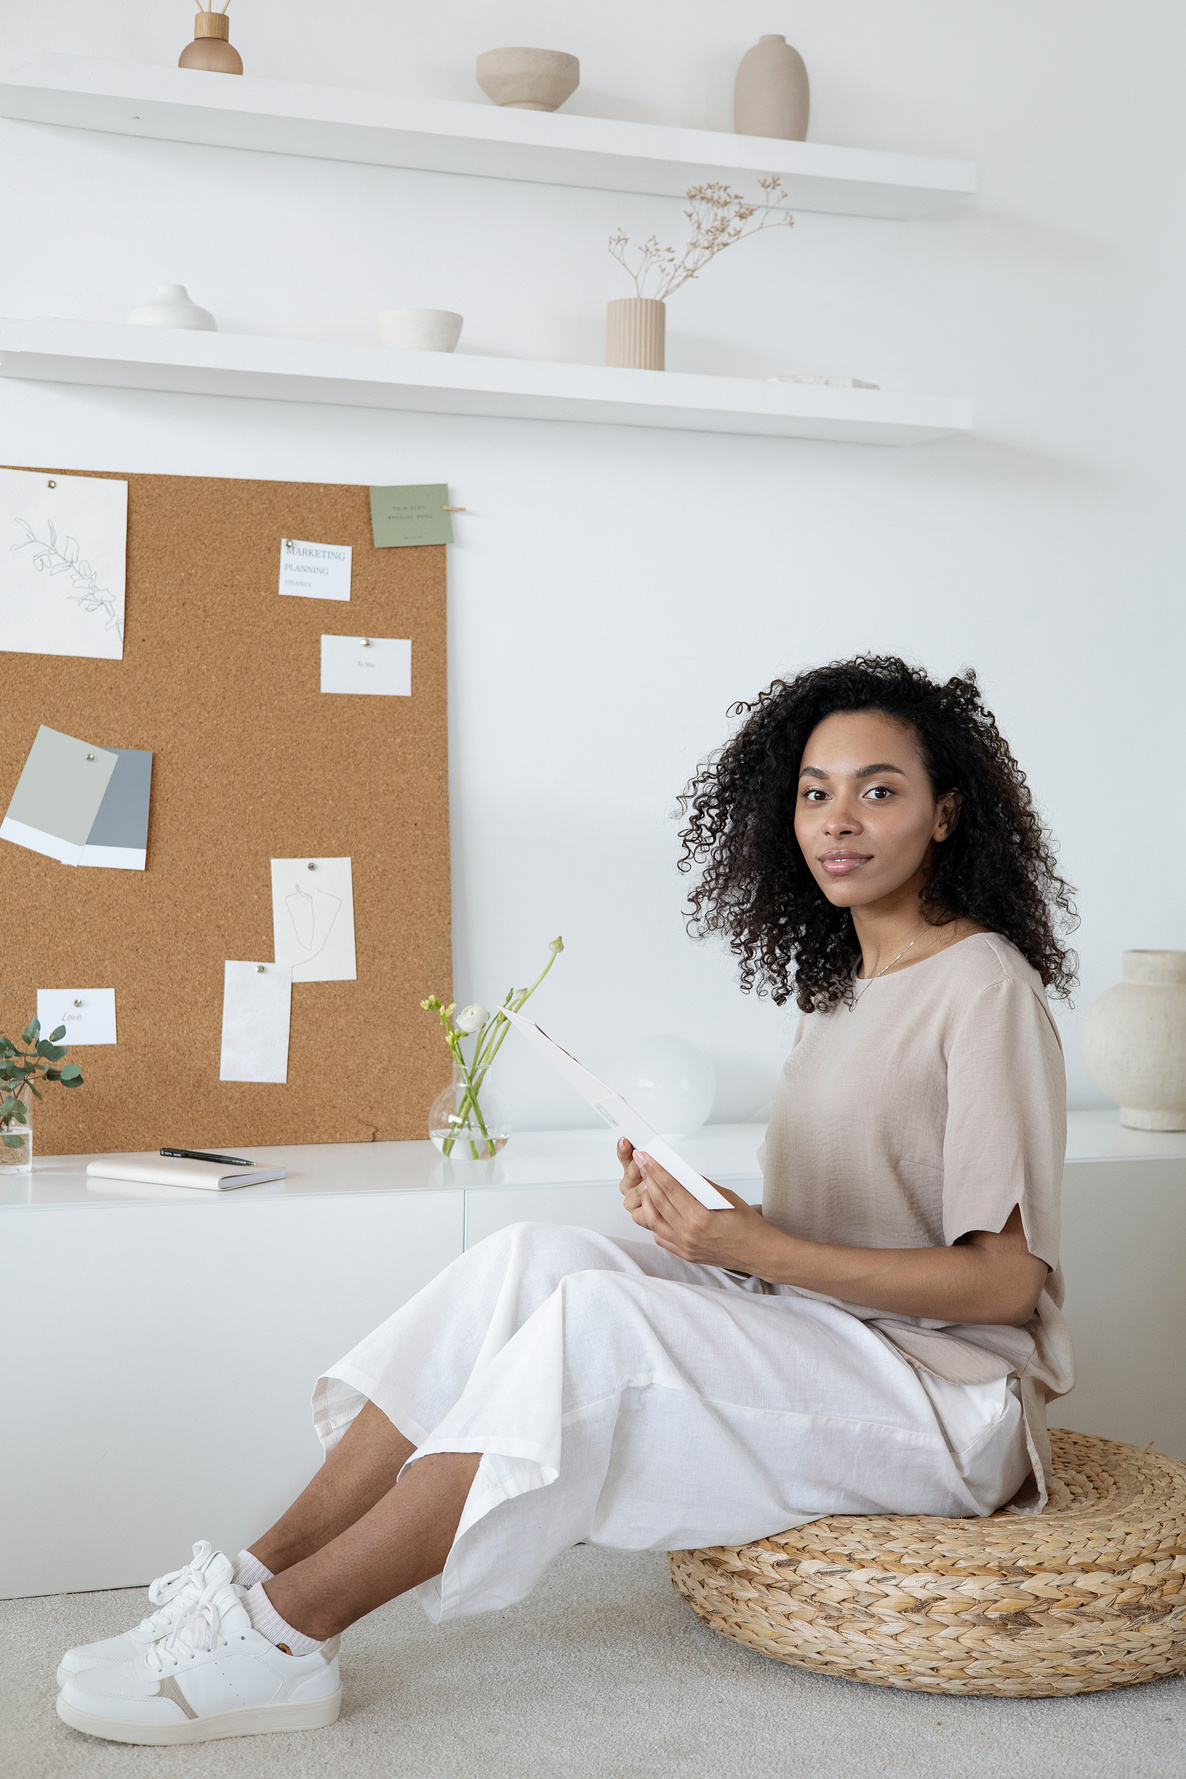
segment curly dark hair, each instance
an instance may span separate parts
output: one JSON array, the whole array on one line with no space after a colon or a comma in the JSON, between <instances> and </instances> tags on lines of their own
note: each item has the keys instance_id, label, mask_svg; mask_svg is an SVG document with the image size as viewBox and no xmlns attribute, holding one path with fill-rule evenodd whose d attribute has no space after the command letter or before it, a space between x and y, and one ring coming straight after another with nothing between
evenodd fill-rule
<instances>
[{"instance_id":1,"label":"curly dark hair","mask_svg":"<svg viewBox=\"0 0 1186 1779\"><path fill-rule=\"evenodd\" d=\"M748 718L738 732L699 768L678 801L683 816L681 871L701 870L688 899L688 929L696 938L721 933L741 962L741 986L784 1004L793 995L802 1011L823 1010L850 999L860 950L850 912L829 902L813 879L794 834L800 764L807 739L830 714L877 711L915 731L935 798L957 788L961 797L958 825L937 850L921 899L922 913L935 926L966 918L1011 940L1054 993L1065 998L1074 986L1078 958L1058 937L1078 926L1070 887L1058 873L1052 843L1037 813L1024 775L981 698L974 670L939 684L895 656L860 656L775 681L753 701L731 705L728 715Z\"/></svg>"}]
</instances>

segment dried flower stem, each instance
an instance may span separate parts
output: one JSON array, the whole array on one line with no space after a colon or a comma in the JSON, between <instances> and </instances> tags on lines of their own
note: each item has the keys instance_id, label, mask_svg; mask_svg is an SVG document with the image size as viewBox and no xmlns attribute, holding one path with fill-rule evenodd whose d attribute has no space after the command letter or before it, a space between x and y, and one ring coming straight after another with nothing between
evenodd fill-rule
<instances>
[{"instance_id":1,"label":"dried flower stem","mask_svg":"<svg viewBox=\"0 0 1186 1779\"><path fill-rule=\"evenodd\" d=\"M760 178L759 185L765 195L763 201L749 202L725 184L714 183L690 188L687 194L691 207L684 212L694 230L679 259L674 248L661 246L653 235L637 251L635 265L626 258L630 239L620 228L609 240L609 250L634 281L636 295L664 300L697 274L707 263L728 246L771 227L792 227L795 219L785 207L789 197L777 175ZM748 227L754 217L760 215L761 221Z\"/></svg>"}]
</instances>

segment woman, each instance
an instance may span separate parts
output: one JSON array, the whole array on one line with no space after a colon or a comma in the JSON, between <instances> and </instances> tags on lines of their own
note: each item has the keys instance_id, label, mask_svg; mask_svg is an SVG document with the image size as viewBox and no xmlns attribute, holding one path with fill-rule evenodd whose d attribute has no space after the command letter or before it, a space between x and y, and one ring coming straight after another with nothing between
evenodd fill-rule
<instances>
[{"instance_id":1,"label":"woman","mask_svg":"<svg viewBox=\"0 0 1186 1779\"><path fill-rule=\"evenodd\" d=\"M1043 989L1068 990L1074 961L1055 934L1071 906L1022 776L969 674L940 686L896 658L864 658L807 672L736 709L747 721L688 787L683 867L701 872L690 899L696 931L724 934L740 959L743 987L797 1000L803 1015L777 1090L763 1156L764 1204L707 1212L645 1154L620 1144L625 1206L654 1243L618 1243L582 1230L518 1224L471 1249L317 1383L313 1413L328 1459L294 1507L234 1563L202 1543L187 1568L154 1584L155 1615L128 1636L67 1653L58 1712L73 1726L117 1740L171 1742L330 1723L339 1709L337 1634L382 1603L414 1587L434 1620L498 1608L523 1598L556 1554L581 1539L630 1550L741 1543L833 1512L965 1515L1041 1510L1049 1461L1044 1405L1074 1382L1056 1265L1066 1101L1061 1050Z\"/></svg>"}]
</instances>

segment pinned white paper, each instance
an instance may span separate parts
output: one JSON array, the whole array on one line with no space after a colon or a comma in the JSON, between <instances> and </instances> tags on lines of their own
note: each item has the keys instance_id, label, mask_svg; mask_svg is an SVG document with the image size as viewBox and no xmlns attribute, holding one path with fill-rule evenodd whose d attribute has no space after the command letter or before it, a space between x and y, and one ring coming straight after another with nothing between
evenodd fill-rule
<instances>
[{"instance_id":1,"label":"pinned white paper","mask_svg":"<svg viewBox=\"0 0 1186 1779\"><path fill-rule=\"evenodd\" d=\"M0 469L0 650L122 660L126 562L127 482L117 479Z\"/></svg>"},{"instance_id":2,"label":"pinned white paper","mask_svg":"<svg viewBox=\"0 0 1186 1779\"><path fill-rule=\"evenodd\" d=\"M286 1082L290 1023L292 973L289 967L275 964L226 960L224 967L224 997L219 1080L282 1084Z\"/></svg>"},{"instance_id":3,"label":"pinned white paper","mask_svg":"<svg viewBox=\"0 0 1186 1779\"><path fill-rule=\"evenodd\" d=\"M407 640L321 635L321 692L326 693L402 696L411 696L411 641Z\"/></svg>"},{"instance_id":4,"label":"pinned white paper","mask_svg":"<svg viewBox=\"0 0 1186 1779\"><path fill-rule=\"evenodd\" d=\"M293 983L356 979L351 858L305 858L271 860L271 875L275 962L291 966Z\"/></svg>"},{"instance_id":5,"label":"pinned white paper","mask_svg":"<svg viewBox=\"0 0 1186 1779\"><path fill-rule=\"evenodd\" d=\"M351 592L352 546L319 544L307 540L281 539L279 591L281 595L349 601Z\"/></svg>"},{"instance_id":6,"label":"pinned white paper","mask_svg":"<svg viewBox=\"0 0 1186 1779\"><path fill-rule=\"evenodd\" d=\"M87 989L37 990L37 1017L40 1022L42 1038L49 1039L50 1033L65 1025L66 1035L57 1042L70 1047L92 1045L113 1045L117 1042L116 1027L115 992L113 988Z\"/></svg>"}]
</instances>

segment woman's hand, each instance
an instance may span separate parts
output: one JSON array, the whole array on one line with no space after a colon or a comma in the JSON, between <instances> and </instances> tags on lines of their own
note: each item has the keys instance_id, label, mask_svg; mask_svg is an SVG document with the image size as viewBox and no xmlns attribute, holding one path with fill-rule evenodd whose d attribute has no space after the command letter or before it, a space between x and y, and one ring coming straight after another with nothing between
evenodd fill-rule
<instances>
[{"instance_id":1,"label":"woman's hand","mask_svg":"<svg viewBox=\"0 0 1186 1779\"><path fill-rule=\"evenodd\" d=\"M633 1148L627 1175L633 1174L639 1183L628 1191L624 1179L622 1189L633 1218L650 1229L658 1245L689 1262L732 1269L747 1273L760 1273L763 1254L769 1246L771 1233L760 1212L726 1188L717 1187L734 1207L731 1211L708 1210L646 1153ZM632 1199L637 1200L637 1211L632 1206Z\"/></svg>"},{"instance_id":2,"label":"woman's hand","mask_svg":"<svg viewBox=\"0 0 1186 1779\"><path fill-rule=\"evenodd\" d=\"M633 1147L628 1140L623 1138L617 1144L618 1159L623 1168L623 1175L620 1186L625 1208L635 1222L646 1229L650 1227L643 1206L643 1176L635 1159Z\"/></svg>"}]
</instances>

